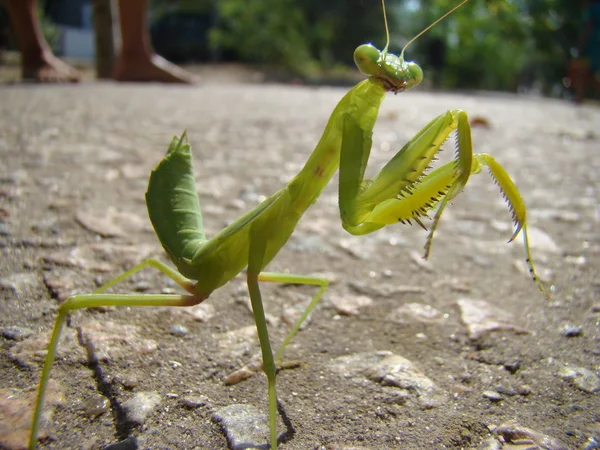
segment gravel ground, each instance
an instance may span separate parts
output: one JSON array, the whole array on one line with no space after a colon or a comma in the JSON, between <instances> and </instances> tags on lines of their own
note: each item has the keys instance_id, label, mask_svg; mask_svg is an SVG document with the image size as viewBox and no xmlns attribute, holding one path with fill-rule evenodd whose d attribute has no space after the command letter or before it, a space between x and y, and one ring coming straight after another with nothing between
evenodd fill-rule
<instances>
[{"instance_id":1,"label":"gravel ground","mask_svg":"<svg viewBox=\"0 0 600 450\"><path fill-rule=\"evenodd\" d=\"M367 236L351 237L342 230L337 210L337 188L334 181L307 214L268 270L304 274L324 274L332 283L308 324L286 351L287 358L301 363L278 373L278 396L295 431L281 449L600 448L600 303L599 108L537 98L416 92L386 98L376 127L369 174L373 174L434 116L454 107L466 110L474 120L473 138L476 151L493 154L513 177L528 205L533 257L553 296L548 302L527 276L521 243L505 244L511 234L510 215L499 191L486 173L473 177L464 192L444 214L429 262L420 258L426 232L419 227L396 225ZM208 233L212 234L288 181L300 169L317 142L331 111L347 89L216 82L194 87L100 83L60 86L17 85L0 88L0 395L0 448L23 447L42 358L59 302L75 293L86 293L150 255L166 259L147 220L144 199L148 174L161 158L171 137L186 128L194 150L197 183ZM75 312L65 331L52 374L48 421L40 448L98 449L121 442L120 449L227 449L226 437L213 418L230 405L250 405L266 413L266 380L262 372L232 386L223 383L235 371L256 361L258 350L243 277L238 277L200 306L189 311L160 308L108 308ZM288 325L312 294L312 288L271 285L262 288L275 346L285 336ZM179 292L172 282L149 268L118 286L118 292Z\"/></svg>"}]
</instances>

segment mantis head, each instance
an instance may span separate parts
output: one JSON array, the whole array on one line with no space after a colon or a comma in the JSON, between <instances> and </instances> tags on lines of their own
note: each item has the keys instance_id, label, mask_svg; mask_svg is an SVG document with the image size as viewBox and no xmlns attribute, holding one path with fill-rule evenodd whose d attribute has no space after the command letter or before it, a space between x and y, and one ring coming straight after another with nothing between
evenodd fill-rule
<instances>
[{"instance_id":1,"label":"mantis head","mask_svg":"<svg viewBox=\"0 0 600 450\"><path fill-rule=\"evenodd\" d=\"M387 49L382 52L370 44L363 44L356 49L354 53L354 61L360 71L364 74L377 81L388 91L396 93L402 92L411 88L419 84L423 78L423 72L419 65L413 62L406 62L402 55L398 56L387 52Z\"/></svg>"},{"instance_id":2,"label":"mantis head","mask_svg":"<svg viewBox=\"0 0 600 450\"><path fill-rule=\"evenodd\" d=\"M358 47L354 53L354 61L360 71L374 80L380 83L385 90L397 93L410 89L420 83L423 78L423 72L419 65L411 61L407 62L404 59L404 52L406 48L422 35L445 18L469 1L470 0L464 0L419 33L406 44L402 50L401 54L397 56L388 52L388 48L390 41L387 19L384 0L382 0L383 15L387 39L387 43L383 51L379 51L377 48L370 44L365 44Z\"/></svg>"}]
</instances>

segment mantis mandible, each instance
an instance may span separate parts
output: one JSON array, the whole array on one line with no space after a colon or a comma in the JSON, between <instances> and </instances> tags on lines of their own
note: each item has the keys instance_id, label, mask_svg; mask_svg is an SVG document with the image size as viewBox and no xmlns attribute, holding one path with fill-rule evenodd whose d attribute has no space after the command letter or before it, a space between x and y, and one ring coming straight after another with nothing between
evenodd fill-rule
<instances>
[{"instance_id":1,"label":"mantis mandible","mask_svg":"<svg viewBox=\"0 0 600 450\"><path fill-rule=\"evenodd\" d=\"M486 166L504 195L515 223L515 230L509 242L522 233L526 258L533 280L544 293L544 288L537 275L530 255L525 205L517 188L502 166L490 155L473 153L468 115L462 110L450 110L433 119L392 158L373 179L363 179L372 144L372 133L380 105L387 92L399 93L419 85L424 75L417 63L404 61L404 49L399 56L377 49L369 43L356 48L354 58L358 69L368 77L350 90L341 100L332 113L321 139L301 171L284 187L211 238L206 237L194 178L190 146L184 133L170 142L166 155L151 174L146 197L149 216L158 238L177 270L155 259L143 262L117 277L90 294L72 296L60 305L43 368L32 423L29 448L35 449L48 380L64 322L71 311L83 308L105 306L192 306L203 302L217 289L230 281L246 268L247 284L262 353L263 367L268 383L268 401L271 450L278 447L276 421L277 407L276 384L276 362L280 363L284 349L317 304L328 284L325 279L308 276L263 272L265 268L286 243L303 214L317 199L339 167L339 207L343 228L353 235L369 234L387 225L414 221L424 227L422 219L436 208L425 246L425 258L429 253L433 236L446 205L463 190L471 174L477 174ZM315 285L318 291L303 314L284 340L274 359L258 282L272 282ZM152 267L167 275L185 290L188 294L105 294L106 290L145 267ZM456 159L426 174L426 170L452 131L456 131ZM464 1L421 33L417 37L468 1Z\"/></svg>"}]
</instances>

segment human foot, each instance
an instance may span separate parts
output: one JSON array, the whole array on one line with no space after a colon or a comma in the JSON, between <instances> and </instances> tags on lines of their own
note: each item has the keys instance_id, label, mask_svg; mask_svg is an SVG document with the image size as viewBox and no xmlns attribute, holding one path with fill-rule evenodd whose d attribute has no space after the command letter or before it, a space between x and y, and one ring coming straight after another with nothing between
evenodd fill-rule
<instances>
[{"instance_id":1,"label":"human foot","mask_svg":"<svg viewBox=\"0 0 600 450\"><path fill-rule=\"evenodd\" d=\"M116 81L135 82L151 82L174 83L192 84L196 83L200 80L195 76L181 68L169 62L158 55L154 54L148 58L137 59L133 59L121 56L118 61L112 76Z\"/></svg>"},{"instance_id":2,"label":"human foot","mask_svg":"<svg viewBox=\"0 0 600 450\"><path fill-rule=\"evenodd\" d=\"M80 73L75 69L56 57L50 53L43 53L39 56L31 57L24 56L22 62L22 79L45 83L67 83L80 81L81 77Z\"/></svg>"}]
</instances>

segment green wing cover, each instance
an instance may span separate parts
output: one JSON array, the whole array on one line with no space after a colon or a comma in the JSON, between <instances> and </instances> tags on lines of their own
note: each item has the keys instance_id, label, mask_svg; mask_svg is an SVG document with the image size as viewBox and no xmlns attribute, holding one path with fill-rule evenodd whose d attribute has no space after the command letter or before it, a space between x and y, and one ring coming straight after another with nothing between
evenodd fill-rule
<instances>
[{"instance_id":1,"label":"green wing cover","mask_svg":"<svg viewBox=\"0 0 600 450\"><path fill-rule=\"evenodd\" d=\"M176 265L179 266L182 259L192 259L206 239L203 229L203 223L199 200L196 189L191 156L191 148L187 141L186 132L180 138L174 137L164 158L151 173L146 198L146 202L151 222L162 245Z\"/></svg>"}]
</instances>

